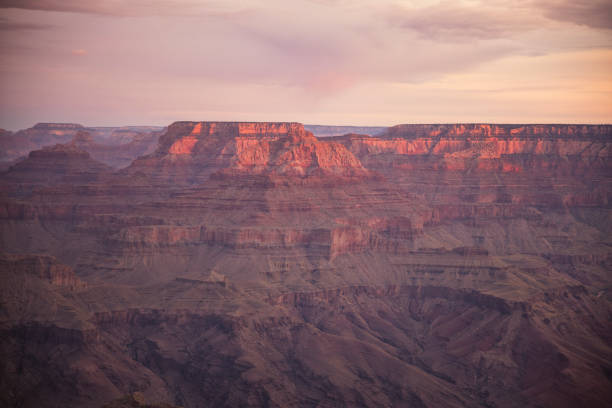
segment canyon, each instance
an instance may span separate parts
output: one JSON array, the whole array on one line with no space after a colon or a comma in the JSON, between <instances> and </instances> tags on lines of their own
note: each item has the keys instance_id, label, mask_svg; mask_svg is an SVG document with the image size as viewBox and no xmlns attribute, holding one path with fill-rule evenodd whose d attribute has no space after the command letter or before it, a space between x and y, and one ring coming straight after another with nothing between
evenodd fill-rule
<instances>
[{"instance_id":1,"label":"canyon","mask_svg":"<svg viewBox=\"0 0 612 408\"><path fill-rule=\"evenodd\" d=\"M19 407L99 407L138 400L187 407L354 407L607 407L612 397L612 125L520 125L464 124L400 125L388 128L320 127L281 122L176 122L166 127L89 128L71 124L40 124L20 132L0 132L3 171L0 175L0 405Z\"/></svg>"},{"instance_id":2,"label":"canyon","mask_svg":"<svg viewBox=\"0 0 612 408\"><path fill-rule=\"evenodd\" d=\"M82 148L90 153L92 157L112 167L124 167L130 164L134 159L155 149L159 135L163 132L164 128L153 126L97 127L85 127L79 124L67 123L39 123L31 128L13 132L0 129L0 170L5 170L13 164L27 156L32 151L58 144L70 143Z\"/></svg>"}]
</instances>

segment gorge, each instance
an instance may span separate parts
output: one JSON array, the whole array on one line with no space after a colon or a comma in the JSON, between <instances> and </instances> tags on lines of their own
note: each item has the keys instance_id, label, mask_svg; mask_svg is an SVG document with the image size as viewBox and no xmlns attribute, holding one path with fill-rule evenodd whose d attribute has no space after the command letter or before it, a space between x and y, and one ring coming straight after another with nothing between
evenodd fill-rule
<instances>
[{"instance_id":1,"label":"gorge","mask_svg":"<svg viewBox=\"0 0 612 408\"><path fill-rule=\"evenodd\" d=\"M0 177L0 303L0 405L19 407L99 407L125 395L141 393L146 400L186 407L357 407L606 407L612 400L612 125L498 125L492 124L402 125L376 130L381 133L318 137L296 122L176 122L165 128L148 127L107 129L42 123L31 129L0 136L7 165ZM334 128L322 127L325 136L334 135Z\"/></svg>"}]
</instances>

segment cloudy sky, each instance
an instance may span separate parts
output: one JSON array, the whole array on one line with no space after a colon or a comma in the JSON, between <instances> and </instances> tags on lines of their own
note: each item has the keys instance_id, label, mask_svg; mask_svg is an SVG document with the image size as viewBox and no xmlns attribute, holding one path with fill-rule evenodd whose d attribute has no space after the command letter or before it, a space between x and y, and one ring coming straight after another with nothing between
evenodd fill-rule
<instances>
[{"instance_id":1,"label":"cloudy sky","mask_svg":"<svg viewBox=\"0 0 612 408\"><path fill-rule=\"evenodd\" d=\"M221 120L292 121L325 124L388 125L400 123L477 122L530 123L612 123L612 0L168 0L0 0L0 127L17 130L41 121L69 121L87 125L168 124L176 120Z\"/></svg>"}]
</instances>

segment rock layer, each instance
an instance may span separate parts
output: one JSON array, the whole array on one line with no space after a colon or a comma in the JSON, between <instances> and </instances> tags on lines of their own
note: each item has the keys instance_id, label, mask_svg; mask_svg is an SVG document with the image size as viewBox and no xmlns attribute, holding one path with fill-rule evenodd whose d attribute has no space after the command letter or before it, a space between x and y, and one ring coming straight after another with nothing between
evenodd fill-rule
<instances>
[{"instance_id":1,"label":"rock layer","mask_svg":"<svg viewBox=\"0 0 612 408\"><path fill-rule=\"evenodd\" d=\"M162 183L171 182L185 184L196 184L206 181L211 174L216 173L252 176L257 175L301 177L319 176L362 177L368 174L359 161L340 143L319 141L310 132L306 132L301 124L293 123L250 123L228 122L177 122L170 126L165 134L160 137L158 149L151 155L138 159L126 170L130 174L143 174Z\"/></svg>"}]
</instances>

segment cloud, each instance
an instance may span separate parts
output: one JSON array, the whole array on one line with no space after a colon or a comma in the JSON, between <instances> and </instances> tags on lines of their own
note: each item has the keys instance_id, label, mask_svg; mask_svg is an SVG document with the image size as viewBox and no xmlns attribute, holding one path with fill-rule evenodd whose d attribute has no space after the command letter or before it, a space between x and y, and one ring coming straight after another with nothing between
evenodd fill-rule
<instances>
[{"instance_id":1,"label":"cloud","mask_svg":"<svg viewBox=\"0 0 612 408\"><path fill-rule=\"evenodd\" d=\"M55 27L50 24L15 21L0 17L0 31L12 31L35 30L45 30L50 29Z\"/></svg>"},{"instance_id":2,"label":"cloud","mask_svg":"<svg viewBox=\"0 0 612 408\"><path fill-rule=\"evenodd\" d=\"M387 11L389 3L376 0L331 1L323 4L309 0L254 0L247 3L253 8L248 14L238 14L229 19L207 19L205 23L200 19L174 15L143 19L97 18L91 15L78 15L67 13L33 13L21 10L10 10L14 13L24 13L62 27L54 36L54 41L44 45L39 42L16 38L12 41L24 45L37 44L41 49L31 55L32 60L43 60L63 68L63 55L82 48L88 51L88 58L70 60L69 70L100 71L100 75L111 77L149 78L153 81L187 79L197 83L209 81L226 84L253 84L302 90L311 98L323 99L367 82L386 81L417 83L474 67L480 64L522 51L520 46L490 34L486 36L488 40L474 44L468 41L440 41L433 45L425 35L426 25L420 25L420 36L412 30L398 27L379 17ZM82 7L99 9L97 3L82 2ZM456 21L450 30L466 32ZM451 27L452 13L446 12L446 25ZM143 0L132 0L130 7L143 4ZM504 23L504 30L510 30L510 23ZM453 10L450 3L444 3L448 10ZM35 66L25 60L22 65ZM492 19L490 11L484 18ZM109 34L100 37L101 31Z\"/></svg>"},{"instance_id":3,"label":"cloud","mask_svg":"<svg viewBox=\"0 0 612 408\"><path fill-rule=\"evenodd\" d=\"M94 1L72 0L0 0L0 8L11 8L31 10L62 12L70 12L112 16L132 17L155 16L166 16L212 15L221 16L243 11L242 7L230 6L219 0L141 0L114 0Z\"/></svg>"},{"instance_id":4,"label":"cloud","mask_svg":"<svg viewBox=\"0 0 612 408\"><path fill-rule=\"evenodd\" d=\"M511 2L500 0L477 1L457 0L443 0L427 6L416 7L405 4L401 6L396 3L388 6L387 19L395 26L418 33L424 38L440 41L458 41L512 38L527 32L557 26L561 23L571 23L595 29L612 29L612 0L516 0ZM417 1L408 4L423 4Z\"/></svg>"},{"instance_id":5,"label":"cloud","mask_svg":"<svg viewBox=\"0 0 612 408\"><path fill-rule=\"evenodd\" d=\"M612 29L612 1L608 0L535 0L532 5L541 10L545 16L551 19L565 22L569 22L598 29Z\"/></svg>"},{"instance_id":6,"label":"cloud","mask_svg":"<svg viewBox=\"0 0 612 408\"><path fill-rule=\"evenodd\" d=\"M205 112L223 112L227 120L240 113L259 112L271 118L283 112L326 111L331 119L335 110L349 113L353 106L368 107L351 113L354 116L397 109L406 112L406 101L416 101L414 92L422 90L423 110L437 111L437 104L426 94L432 83L494 66L495 61L525 61L526 72L514 73L514 64L507 63L493 82L508 77L504 90L523 86L521 80L546 57L569 50L612 49L612 39L608 31L577 24L587 18L566 0L453 0L175 0L109 0L105 2L65 0L0 0L0 14L0 29L6 30L0 37L0 88L4 93L19 96L22 105L55 112L91 112L92 118L103 117L102 112L127 119L130 109L154 112L186 109ZM468 91L456 90L456 112L467 106L462 96ZM547 77L563 67L547 66L541 77ZM88 107L80 106L83 99L90 101ZM476 84L486 69L472 80ZM3 107L14 107L14 98ZM589 71L580 71L588 80ZM386 95L395 95L391 104Z\"/></svg>"},{"instance_id":7,"label":"cloud","mask_svg":"<svg viewBox=\"0 0 612 408\"><path fill-rule=\"evenodd\" d=\"M543 22L541 17L533 13L532 9L519 2L510 5L496 1L485 3L479 3L459 1L442 1L433 5L419 8L393 5L389 10L387 16L389 21L394 25L403 29L414 31L427 39L443 41L461 41L479 39L484 40L506 38L542 27Z\"/></svg>"}]
</instances>

